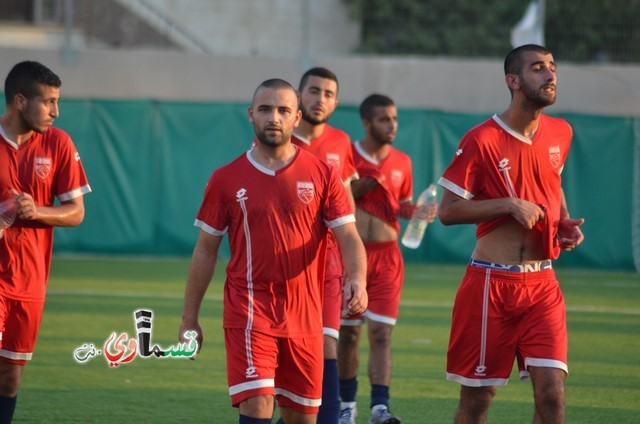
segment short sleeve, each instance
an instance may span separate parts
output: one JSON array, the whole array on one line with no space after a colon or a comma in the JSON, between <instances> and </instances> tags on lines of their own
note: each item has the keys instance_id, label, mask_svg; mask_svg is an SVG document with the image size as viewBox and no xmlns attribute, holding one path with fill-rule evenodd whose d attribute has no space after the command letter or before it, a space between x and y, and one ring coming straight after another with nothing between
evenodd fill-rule
<instances>
[{"instance_id":1,"label":"short sleeve","mask_svg":"<svg viewBox=\"0 0 640 424\"><path fill-rule=\"evenodd\" d=\"M355 222L355 217L350 203L347 194L346 190L339 177L335 168L329 167L330 173L324 197L322 201L323 216L326 225L330 228L335 228L350 222Z\"/></svg>"},{"instance_id":2,"label":"short sleeve","mask_svg":"<svg viewBox=\"0 0 640 424\"><path fill-rule=\"evenodd\" d=\"M210 178L206 187L202 203L196 217L194 225L199 228L212 235L222 236L227 232L229 219L227 213L223 196L223 189L224 185L220 180L218 173L214 172Z\"/></svg>"},{"instance_id":3,"label":"short sleeve","mask_svg":"<svg viewBox=\"0 0 640 424\"><path fill-rule=\"evenodd\" d=\"M477 139L469 133L463 137L460 143L453 159L438 182L438 184L459 196L468 200L477 195L482 190L482 154L479 147Z\"/></svg>"},{"instance_id":4,"label":"short sleeve","mask_svg":"<svg viewBox=\"0 0 640 424\"><path fill-rule=\"evenodd\" d=\"M58 142L57 177L55 185L55 195L61 201L67 201L91 192L87 177L78 153L76 148L71 139L66 134L62 134Z\"/></svg>"}]
</instances>

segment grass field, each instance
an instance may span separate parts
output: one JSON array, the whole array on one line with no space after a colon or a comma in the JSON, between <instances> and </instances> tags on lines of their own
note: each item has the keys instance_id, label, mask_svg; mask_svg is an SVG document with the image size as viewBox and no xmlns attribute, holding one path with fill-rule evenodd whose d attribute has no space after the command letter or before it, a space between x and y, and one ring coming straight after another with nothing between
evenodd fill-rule
<instances>
[{"instance_id":1,"label":"grass field","mask_svg":"<svg viewBox=\"0 0 640 424\"><path fill-rule=\"evenodd\" d=\"M196 361L137 357L129 363L110 369L103 355L79 364L73 358L74 351L84 344L93 344L100 350L112 332L126 333L135 338L134 311L141 308L154 310L152 342L163 346L176 345L181 311L182 293L189 260L168 259L158 260L54 258L45 313L34 358L25 369L14 423L177 423L237 423L237 410L230 407L225 374L225 357L221 324L223 266L219 264L216 277L203 306L204 348ZM559 270L558 275L566 297L570 338L569 377L567 381L567 423L640 423L640 277L635 273ZM393 339L392 409L408 424L451 423L460 386L443 379L452 300L464 266L408 265L400 318ZM531 423L532 407L530 383L518 381L515 372L509 385L499 390L490 413L489 423ZM361 412L357 422L366 423L369 388L366 372L367 346L365 342L361 347L360 387L358 400Z\"/></svg>"}]
</instances>

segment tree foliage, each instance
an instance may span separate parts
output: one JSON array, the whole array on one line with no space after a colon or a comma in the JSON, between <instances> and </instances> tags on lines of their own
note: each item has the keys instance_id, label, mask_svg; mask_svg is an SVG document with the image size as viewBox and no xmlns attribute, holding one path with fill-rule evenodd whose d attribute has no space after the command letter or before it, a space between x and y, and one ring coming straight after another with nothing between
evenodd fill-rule
<instances>
[{"instance_id":1,"label":"tree foliage","mask_svg":"<svg viewBox=\"0 0 640 424\"><path fill-rule=\"evenodd\" d=\"M343 0L353 10L353 16L361 25L361 43L358 51L363 53L380 54L480 57L503 57L510 49L510 30L520 20L529 4L529 0L486 0L482 1L460 0ZM640 62L640 4L640 0L546 0L545 30L546 46L564 60L580 62L603 61Z\"/></svg>"}]
</instances>

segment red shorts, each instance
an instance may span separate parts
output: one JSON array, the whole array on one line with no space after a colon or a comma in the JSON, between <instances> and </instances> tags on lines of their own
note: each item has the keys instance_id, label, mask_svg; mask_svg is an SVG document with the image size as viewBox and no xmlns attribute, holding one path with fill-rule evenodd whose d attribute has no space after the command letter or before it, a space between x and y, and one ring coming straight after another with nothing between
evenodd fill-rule
<instances>
[{"instance_id":1,"label":"red shorts","mask_svg":"<svg viewBox=\"0 0 640 424\"><path fill-rule=\"evenodd\" d=\"M237 406L244 400L261 395L276 396L279 407L287 407L306 414L316 414L321 403L323 370L323 348L324 336L318 335L296 338L277 337L258 332L241 329L229 328L225 330L225 343L227 355L227 375L232 405Z\"/></svg>"},{"instance_id":2,"label":"red shorts","mask_svg":"<svg viewBox=\"0 0 640 424\"><path fill-rule=\"evenodd\" d=\"M517 358L521 377L526 378L528 366L559 368L568 373L567 362L568 338L567 333L565 303L553 269L534 272L515 272L486 269L469 265L457 293L454 305L447 361L447 379L472 387L506 385L513 366L513 360Z\"/></svg>"},{"instance_id":3,"label":"red shorts","mask_svg":"<svg viewBox=\"0 0 640 424\"><path fill-rule=\"evenodd\" d=\"M35 345L39 327L41 322L44 306L44 302L31 302L11 299L0 296L0 359L14 364L25 365L27 360L31 359Z\"/></svg>"},{"instance_id":4,"label":"red shorts","mask_svg":"<svg viewBox=\"0 0 640 424\"><path fill-rule=\"evenodd\" d=\"M340 324L340 318L342 303L342 281L343 267L339 248L335 243L327 249L326 260L323 295L323 331L325 335L338 339Z\"/></svg>"},{"instance_id":5,"label":"red shorts","mask_svg":"<svg viewBox=\"0 0 640 424\"><path fill-rule=\"evenodd\" d=\"M369 320L394 325L397 320L404 277L404 266L402 254L396 241L377 243L364 243L367 256L367 283L368 305L367 309L363 314L351 315L346 314L346 307L343 308L341 324L347 326L361 325L363 321L363 317Z\"/></svg>"}]
</instances>

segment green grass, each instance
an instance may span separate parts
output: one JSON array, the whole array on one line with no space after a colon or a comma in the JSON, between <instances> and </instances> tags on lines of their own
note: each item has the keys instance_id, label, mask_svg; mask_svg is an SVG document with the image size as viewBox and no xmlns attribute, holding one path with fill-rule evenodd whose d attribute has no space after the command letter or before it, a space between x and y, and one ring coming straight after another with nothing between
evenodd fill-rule
<instances>
[{"instance_id":1,"label":"green grass","mask_svg":"<svg viewBox=\"0 0 640 424\"><path fill-rule=\"evenodd\" d=\"M218 265L216 277L205 301L201 318L205 339L203 350L196 361L177 359L138 358L117 368L110 368L102 355L80 365L73 358L73 351L86 342L100 349L112 332L136 334L132 315L135 309L149 308L154 311L153 342L163 346L175 345L180 321L183 288L189 260L73 259L56 257L53 264L46 307L34 358L25 369L14 423L109 423L113 422L174 423L181 421L196 423L237 423L237 410L230 406L226 382L224 345L221 325L223 264ZM558 274L566 297L570 338L570 375L567 381L567 423L637 423L640 415L640 276L632 273L560 270ZM393 339L392 409L407 423L451 423L457 402L459 385L444 380L446 350L449 332L451 305L464 266L408 265L401 314ZM490 412L489 423L530 423L532 416L531 383L518 381L515 372L509 385L499 390ZM357 422L366 423L369 385L366 375L367 342L361 346L360 388L358 399L361 413Z\"/></svg>"}]
</instances>

